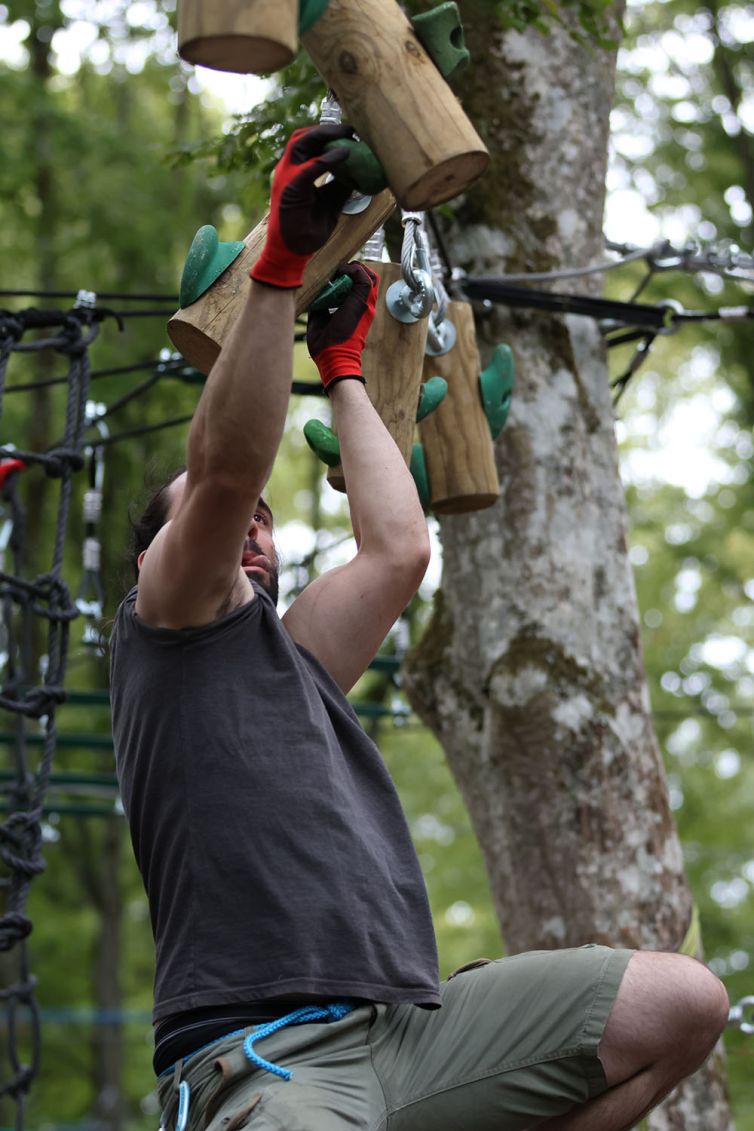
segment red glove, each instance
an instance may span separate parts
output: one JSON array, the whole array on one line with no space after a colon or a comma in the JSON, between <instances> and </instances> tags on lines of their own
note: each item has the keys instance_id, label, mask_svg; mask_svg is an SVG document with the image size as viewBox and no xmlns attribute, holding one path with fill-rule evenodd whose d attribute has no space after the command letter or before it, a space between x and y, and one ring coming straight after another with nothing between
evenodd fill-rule
<instances>
[{"instance_id":1,"label":"red glove","mask_svg":"<svg viewBox=\"0 0 754 1131\"><path fill-rule=\"evenodd\" d=\"M353 287L339 308L331 316L328 311L310 312L308 317L307 340L310 355L316 364L323 384L326 390L337 381L348 378L354 378L366 383L362 373L362 353L368 331L374 318L380 278L361 263L351 263L343 270L353 281Z\"/></svg>"},{"instance_id":2,"label":"red glove","mask_svg":"<svg viewBox=\"0 0 754 1131\"><path fill-rule=\"evenodd\" d=\"M323 152L326 143L342 138L353 138L353 130L346 125L328 124L295 131L291 136L273 174L270 210L265 246L260 257L250 271L251 279L285 289L300 287L305 268L313 253L325 244L335 227L343 205L350 194L350 189L335 180L317 188L313 182L348 158L349 150L345 147Z\"/></svg>"}]
</instances>

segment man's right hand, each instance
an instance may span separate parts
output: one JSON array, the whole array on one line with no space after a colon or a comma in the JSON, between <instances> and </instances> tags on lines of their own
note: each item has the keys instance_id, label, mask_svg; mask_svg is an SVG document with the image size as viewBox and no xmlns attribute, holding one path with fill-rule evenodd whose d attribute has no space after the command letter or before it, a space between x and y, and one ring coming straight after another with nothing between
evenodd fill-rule
<instances>
[{"instance_id":1,"label":"man's right hand","mask_svg":"<svg viewBox=\"0 0 754 1131\"><path fill-rule=\"evenodd\" d=\"M334 179L323 185L315 186L316 181L348 157L349 149L336 147L324 153L324 147L334 140L353 137L353 130L347 125L328 124L294 131L273 174L270 210L265 246L260 257L250 271L251 278L258 282L286 289L300 287L307 263L313 254L327 242L335 227L344 203L351 191Z\"/></svg>"}]
</instances>

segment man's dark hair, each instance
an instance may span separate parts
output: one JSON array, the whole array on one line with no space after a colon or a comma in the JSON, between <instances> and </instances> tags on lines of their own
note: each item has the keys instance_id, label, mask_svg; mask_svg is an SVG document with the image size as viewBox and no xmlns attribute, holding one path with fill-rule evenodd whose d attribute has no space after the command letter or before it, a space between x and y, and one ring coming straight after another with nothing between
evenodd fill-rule
<instances>
[{"instance_id":1,"label":"man's dark hair","mask_svg":"<svg viewBox=\"0 0 754 1131\"><path fill-rule=\"evenodd\" d=\"M131 530L128 556L135 577L138 581L138 559L141 553L149 547L158 532L166 522L169 508L169 487L187 469L184 465L174 471L152 494L139 517L135 518L129 515Z\"/></svg>"},{"instance_id":2,"label":"man's dark hair","mask_svg":"<svg viewBox=\"0 0 754 1131\"><path fill-rule=\"evenodd\" d=\"M177 468L152 494L139 517L135 518L129 515L131 529L128 556L135 578L138 582L138 559L141 553L147 549L167 520L169 508L169 486L186 471L185 465ZM272 513L266 501L260 497L259 503L272 517Z\"/></svg>"}]
</instances>

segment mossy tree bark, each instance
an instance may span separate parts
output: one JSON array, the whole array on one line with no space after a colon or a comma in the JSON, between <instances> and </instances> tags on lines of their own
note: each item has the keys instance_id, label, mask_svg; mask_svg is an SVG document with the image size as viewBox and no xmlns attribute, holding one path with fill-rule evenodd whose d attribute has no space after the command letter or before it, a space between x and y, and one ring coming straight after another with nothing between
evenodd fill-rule
<instances>
[{"instance_id":1,"label":"mossy tree bark","mask_svg":"<svg viewBox=\"0 0 754 1131\"><path fill-rule=\"evenodd\" d=\"M596 325L589 320L497 309L479 315L476 328L484 361L497 341L508 341L517 359L517 383L511 417L496 446L502 497L490 510L440 519L445 569L431 624L406 667L405 684L414 707L440 740L471 814L486 862L493 897L508 951L578 945L590 941L673 951L682 945L693 910L651 718L641 656L638 612L626 547L624 499L619 476L604 348ZM472 274L531 272L586 265L600 260L609 114L614 84L614 52L579 46L560 28L550 34L501 32L485 0L467 0L460 4L474 65L462 85L463 104L492 153L492 169L446 216L444 233L455 262ZM651 1131L725 1131L730 1123L720 1060L715 1058L650 1117ZM601 284L580 280L557 285L584 292Z\"/></svg>"}]
</instances>

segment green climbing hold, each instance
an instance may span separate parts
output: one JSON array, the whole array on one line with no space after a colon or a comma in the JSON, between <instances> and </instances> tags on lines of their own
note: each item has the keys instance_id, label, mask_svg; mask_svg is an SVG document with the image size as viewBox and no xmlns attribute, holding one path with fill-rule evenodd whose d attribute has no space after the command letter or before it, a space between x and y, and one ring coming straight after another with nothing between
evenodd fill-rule
<instances>
[{"instance_id":1,"label":"green climbing hold","mask_svg":"<svg viewBox=\"0 0 754 1131\"><path fill-rule=\"evenodd\" d=\"M497 438L506 422L510 408L514 383L514 358L508 345L501 344L496 347L489 365L480 374L480 388L484 412L488 422L493 441Z\"/></svg>"},{"instance_id":2,"label":"green climbing hold","mask_svg":"<svg viewBox=\"0 0 754 1131\"><path fill-rule=\"evenodd\" d=\"M340 275L328 282L316 297L308 309L313 312L334 309L340 306L352 289L353 283L352 279L346 275Z\"/></svg>"},{"instance_id":3,"label":"green climbing hold","mask_svg":"<svg viewBox=\"0 0 754 1131\"><path fill-rule=\"evenodd\" d=\"M299 34L303 35L311 28L324 13L330 0L300 0L299 9Z\"/></svg>"},{"instance_id":4,"label":"green climbing hold","mask_svg":"<svg viewBox=\"0 0 754 1131\"><path fill-rule=\"evenodd\" d=\"M449 80L462 71L470 61L470 54L465 45L464 31L457 4L450 0L427 12L414 16L412 22L415 33L445 79Z\"/></svg>"},{"instance_id":5,"label":"green climbing hold","mask_svg":"<svg viewBox=\"0 0 754 1131\"><path fill-rule=\"evenodd\" d=\"M419 393L419 399L416 417L417 422L424 419L437 408L444 399L448 390L447 382L443 377L435 376L430 378L421 385Z\"/></svg>"},{"instance_id":6,"label":"green climbing hold","mask_svg":"<svg viewBox=\"0 0 754 1131\"><path fill-rule=\"evenodd\" d=\"M425 512L429 510L431 502L431 494L424 450L421 443L414 443L411 454L409 468L414 479L421 504Z\"/></svg>"},{"instance_id":7,"label":"green climbing hold","mask_svg":"<svg viewBox=\"0 0 754 1131\"><path fill-rule=\"evenodd\" d=\"M216 229L211 225L204 225L197 232L191 244L181 278L179 297L181 307L187 307L198 299L215 281L246 247L243 241L220 242Z\"/></svg>"},{"instance_id":8,"label":"green climbing hold","mask_svg":"<svg viewBox=\"0 0 754 1131\"><path fill-rule=\"evenodd\" d=\"M304 424L303 432L307 443L317 457L329 467L336 467L340 462L340 448L338 439L334 432L319 420L313 419Z\"/></svg>"},{"instance_id":9,"label":"green climbing hold","mask_svg":"<svg viewBox=\"0 0 754 1131\"><path fill-rule=\"evenodd\" d=\"M387 180L383 169L377 157L364 141L349 138L330 141L324 148L328 150L344 146L350 150L348 158L332 170L334 178L346 186L365 195L373 196L387 188Z\"/></svg>"}]
</instances>

